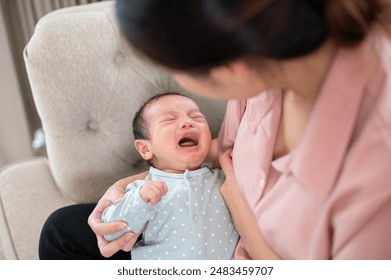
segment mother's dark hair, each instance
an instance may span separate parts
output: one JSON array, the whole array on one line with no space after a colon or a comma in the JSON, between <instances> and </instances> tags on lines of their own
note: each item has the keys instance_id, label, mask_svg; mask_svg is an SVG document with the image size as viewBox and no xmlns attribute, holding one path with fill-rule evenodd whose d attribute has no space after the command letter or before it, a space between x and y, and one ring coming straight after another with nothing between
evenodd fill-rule
<instances>
[{"instance_id":1,"label":"mother's dark hair","mask_svg":"<svg viewBox=\"0 0 391 280\"><path fill-rule=\"evenodd\" d=\"M188 71L206 71L212 67L224 64L236 59L256 56L279 59L298 57L311 52L319 47L327 38L331 38L339 44L347 46L357 43L364 39L366 35L374 24L379 23L388 29L391 19L389 6L390 0L117 0L116 10L119 23L125 35L131 43L143 53L158 63L173 69Z\"/></svg>"}]
</instances>

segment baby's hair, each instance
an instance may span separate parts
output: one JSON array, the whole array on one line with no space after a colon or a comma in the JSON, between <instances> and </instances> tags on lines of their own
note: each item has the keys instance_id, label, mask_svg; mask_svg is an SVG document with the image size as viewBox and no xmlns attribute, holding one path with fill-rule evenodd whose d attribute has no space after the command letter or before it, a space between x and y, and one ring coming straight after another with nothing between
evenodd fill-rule
<instances>
[{"instance_id":1,"label":"baby's hair","mask_svg":"<svg viewBox=\"0 0 391 280\"><path fill-rule=\"evenodd\" d=\"M142 139L149 140L150 137L146 122L145 123L144 115L144 111L147 106L148 105L157 100L165 96L181 96L188 97L178 92L164 92L166 93L161 93L153 96L144 103L136 113L132 123L133 127L133 134L135 139Z\"/></svg>"}]
</instances>

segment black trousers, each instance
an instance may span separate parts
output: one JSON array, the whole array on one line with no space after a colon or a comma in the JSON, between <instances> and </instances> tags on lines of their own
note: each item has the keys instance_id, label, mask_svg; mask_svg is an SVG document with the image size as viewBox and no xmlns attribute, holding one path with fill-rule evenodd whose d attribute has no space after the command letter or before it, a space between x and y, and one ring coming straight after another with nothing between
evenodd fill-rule
<instances>
[{"instance_id":1,"label":"black trousers","mask_svg":"<svg viewBox=\"0 0 391 280\"><path fill-rule=\"evenodd\" d=\"M87 222L89 216L95 207L95 204L79 204L65 207L57 210L49 216L43 227L40 238L39 247L39 256L41 260L81 260L85 259L94 260L112 259L117 260L127 260L131 259L130 252L119 251L110 258L106 258L101 255L98 247L96 237Z\"/></svg>"}]
</instances>

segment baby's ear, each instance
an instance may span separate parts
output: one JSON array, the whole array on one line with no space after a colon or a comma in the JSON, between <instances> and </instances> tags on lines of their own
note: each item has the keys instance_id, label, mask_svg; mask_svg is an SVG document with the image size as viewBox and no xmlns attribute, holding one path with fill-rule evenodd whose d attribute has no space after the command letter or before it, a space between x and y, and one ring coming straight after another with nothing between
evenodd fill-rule
<instances>
[{"instance_id":1,"label":"baby's ear","mask_svg":"<svg viewBox=\"0 0 391 280\"><path fill-rule=\"evenodd\" d=\"M153 153L150 145L150 141L149 140L141 139L136 139L135 142L135 147L136 149L143 158L143 159L148 160L149 160L153 157Z\"/></svg>"}]
</instances>

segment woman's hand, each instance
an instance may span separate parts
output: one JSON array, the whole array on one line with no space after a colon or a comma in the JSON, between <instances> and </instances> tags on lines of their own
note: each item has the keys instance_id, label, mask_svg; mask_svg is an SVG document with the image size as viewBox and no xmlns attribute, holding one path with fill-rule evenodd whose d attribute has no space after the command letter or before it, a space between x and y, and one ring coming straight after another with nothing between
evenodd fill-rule
<instances>
[{"instance_id":1,"label":"woman's hand","mask_svg":"<svg viewBox=\"0 0 391 280\"><path fill-rule=\"evenodd\" d=\"M217 137L216 139L215 137L212 141L210 149L208 154L205 160L205 162L212 163L213 167L218 168L220 167L219 158L219 145Z\"/></svg>"},{"instance_id":2,"label":"woman's hand","mask_svg":"<svg viewBox=\"0 0 391 280\"><path fill-rule=\"evenodd\" d=\"M236 203L236 199L235 199L238 195L242 196L240 190L236 181L236 177L234 171L232 161L232 149L229 149L226 151L220 156L219 161L222 169L223 169L225 176L225 180L220 189L222 195L227 205L230 206L230 205L234 207Z\"/></svg>"},{"instance_id":3,"label":"woman's hand","mask_svg":"<svg viewBox=\"0 0 391 280\"><path fill-rule=\"evenodd\" d=\"M129 232L124 234L116 240L109 242L105 240L103 236L121 231L127 227L126 223L122 222L116 222L105 224L102 220L102 214L106 208L113 204L117 203L121 200L125 193L126 186L130 183L136 180L145 178L147 173L145 172L118 181L108 189L99 201L94 209L88 219L88 223L91 228L97 237L98 246L103 257L107 257L111 256L120 250L126 251L130 251L139 236L144 229L143 229L138 233Z\"/></svg>"},{"instance_id":4,"label":"woman's hand","mask_svg":"<svg viewBox=\"0 0 391 280\"><path fill-rule=\"evenodd\" d=\"M229 149L222 154L219 159L220 163L225 175L225 180L221 187L221 193L229 209L234 223L238 231L244 246L252 259L280 259L277 253L267 244L259 227L256 219L251 209L241 192L236 179L232 162L232 149Z\"/></svg>"}]
</instances>

